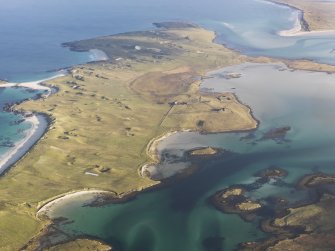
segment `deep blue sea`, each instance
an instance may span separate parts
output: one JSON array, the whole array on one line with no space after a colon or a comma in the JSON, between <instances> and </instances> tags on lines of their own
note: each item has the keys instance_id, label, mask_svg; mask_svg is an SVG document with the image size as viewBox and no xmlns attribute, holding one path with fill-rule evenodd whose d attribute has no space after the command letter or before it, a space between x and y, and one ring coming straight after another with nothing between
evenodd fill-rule
<instances>
[{"instance_id":1,"label":"deep blue sea","mask_svg":"<svg viewBox=\"0 0 335 251\"><path fill-rule=\"evenodd\" d=\"M172 0L128 0L124 1L108 0L75 0L71 1L63 0L52 1L38 0L13 0L9 1L0 0L1 7L0 12L0 79L6 79L12 81L23 81L41 79L51 74L46 72L91 60L89 53L75 53L61 47L61 43L104 35L137 30L152 29L152 22L177 20L193 22L204 26L219 32L218 41L251 55L263 55L292 58L307 58L335 64L334 55L329 53L335 46L334 35L320 39L315 37L281 38L276 34L278 31L292 28L299 13L285 6L280 6L261 0L214 0L200 1L184 0L180 1ZM313 45L313 50L309 49Z\"/></svg>"}]
</instances>

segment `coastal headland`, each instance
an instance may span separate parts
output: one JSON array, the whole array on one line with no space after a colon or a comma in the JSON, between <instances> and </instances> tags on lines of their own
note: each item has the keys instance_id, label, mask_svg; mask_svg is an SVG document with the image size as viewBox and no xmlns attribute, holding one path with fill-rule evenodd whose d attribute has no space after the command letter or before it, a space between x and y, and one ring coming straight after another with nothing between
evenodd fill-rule
<instances>
[{"instance_id":1,"label":"coastal headland","mask_svg":"<svg viewBox=\"0 0 335 251\"><path fill-rule=\"evenodd\" d=\"M147 156L147 147L152 140L173 131L189 130L210 133L254 129L258 123L252 116L248 107L239 103L233 94L209 93L200 93L199 86L201 79L208 71L229 65L245 62L247 58L212 42L215 37L214 33L193 25L185 25L181 23L161 23L158 30L128 33L64 44L76 51L95 49L102 50L110 58L106 61L92 63L71 68L68 75L47 81L47 85L54 85L59 91L45 99L26 102L14 108L34 112L41 112L48 115L52 122L47 133L1 180L0 242L4 248L13 249L40 250L45 243L40 243L38 237L29 242L32 237L44 233L49 221L36 216L37 210L50 201L74 191L93 189L108 191L118 199L133 191L138 191L159 183L148 178L144 178L139 175L139 168L146 163L156 162L155 156Z\"/></svg>"}]
</instances>

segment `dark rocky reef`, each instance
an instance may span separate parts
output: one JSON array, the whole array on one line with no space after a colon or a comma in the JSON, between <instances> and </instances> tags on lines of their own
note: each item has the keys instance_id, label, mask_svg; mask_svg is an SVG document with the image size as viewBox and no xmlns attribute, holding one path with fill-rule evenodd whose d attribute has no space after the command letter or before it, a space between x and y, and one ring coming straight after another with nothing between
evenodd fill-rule
<instances>
[{"instance_id":1,"label":"dark rocky reef","mask_svg":"<svg viewBox=\"0 0 335 251\"><path fill-rule=\"evenodd\" d=\"M289 126L284 126L286 127L281 127L272 129L266 132L261 139L262 140L269 140L269 139L277 141L284 141L287 134L291 129L291 127Z\"/></svg>"}]
</instances>

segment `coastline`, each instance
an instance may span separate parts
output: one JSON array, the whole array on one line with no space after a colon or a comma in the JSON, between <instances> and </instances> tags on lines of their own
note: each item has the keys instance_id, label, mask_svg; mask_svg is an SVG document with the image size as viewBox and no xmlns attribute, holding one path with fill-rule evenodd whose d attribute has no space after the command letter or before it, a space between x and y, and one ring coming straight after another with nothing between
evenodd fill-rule
<instances>
[{"instance_id":1,"label":"coastline","mask_svg":"<svg viewBox=\"0 0 335 251\"><path fill-rule=\"evenodd\" d=\"M28 115L24 113L20 113L24 118L26 122L30 123L31 128L27 129L25 133L25 137L21 140L15 143L15 147L1 156L0 157L0 175L2 175L6 172L21 159L26 155L29 151L42 137L46 133L49 126L49 120L45 114L34 114ZM41 90L49 92L44 96L47 97L52 94L52 89L49 87L43 84L43 82L61 77L66 75L64 73L60 73L56 75L49 78L35 81L28 82L14 83L4 83L0 84L0 88L9 88L18 87L27 88L35 90Z\"/></svg>"},{"instance_id":2,"label":"coastline","mask_svg":"<svg viewBox=\"0 0 335 251\"><path fill-rule=\"evenodd\" d=\"M306 21L305 16L305 11L302 9L301 9L289 4L275 0L264 0L266 1L269 3L270 3L281 6L287 7L294 10L299 12L297 17L297 21L299 22L300 27L300 31L302 31L309 32L310 30L309 23Z\"/></svg>"},{"instance_id":3,"label":"coastline","mask_svg":"<svg viewBox=\"0 0 335 251\"><path fill-rule=\"evenodd\" d=\"M301 29L298 30L295 26L293 29L284 31L280 31L278 34L283 37L291 37L306 36L310 36L321 35L328 36L333 35L335 34L335 30L328 30L310 31L301 31Z\"/></svg>"},{"instance_id":4,"label":"coastline","mask_svg":"<svg viewBox=\"0 0 335 251\"><path fill-rule=\"evenodd\" d=\"M146 153L150 160L152 161L148 161L141 165L139 169L138 170L140 177L144 178L146 177L145 172L145 171L149 169L147 168L154 167L160 163L160 156L157 147L160 143L169 137L175 134L182 132L188 132L191 130L181 130L177 131L172 131L165 133L150 140L146 147Z\"/></svg>"},{"instance_id":5,"label":"coastline","mask_svg":"<svg viewBox=\"0 0 335 251\"><path fill-rule=\"evenodd\" d=\"M293 37L308 36L325 35L323 36L333 35L335 34L335 30L329 30L331 29L325 30L310 30L308 22L304 19L305 11L294 6L284 3L278 2L274 0L266 0L269 2L279 5L286 6L290 8L299 12L296 19L294 26L294 27L290 28L292 29L279 31L277 34L280 36L285 37Z\"/></svg>"},{"instance_id":6,"label":"coastline","mask_svg":"<svg viewBox=\"0 0 335 251\"><path fill-rule=\"evenodd\" d=\"M3 155L1 156L0 165L0 175L2 175L6 172L29 152L29 151L41 138L46 132L49 125L48 121L45 115L39 114L34 114L30 117L24 119L31 124L31 128L27 130L25 137L21 140L15 143L15 147Z\"/></svg>"},{"instance_id":7,"label":"coastline","mask_svg":"<svg viewBox=\"0 0 335 251\"><path fill-rule=\"evenodd\" d=\"M167 170L172 172L170 173L165 173L161 170L159 170L158 166L161 162L161 158L159 152L157 148L160 143L169 137L176 134L186 132L193 132L201 134L216 134L229 133L250 132L255 130L260 126L260 122L254 115L253 111L251 107L240 100L236 94L236 93L232 92L232 94L236 100L239 104L244 106L248 109L248 113L251 117L254 124L252 127L246 127L242 128L223 131L209 132L198 130L184 129L172 131L166 133L162 135L152 139L148 144L146 148L146 155L153 161L149 161L140 166L139 173L142 178L147 178L152 179L150 174L155 173L160 173L164 177L158 180L154 179L151 180L160 181L168 179L173 178L179 174L184 172L188 170L188 169L192 169L192 166L186 165L182 168L177 168L175 171ZM199 146L194 146L190 149L186 149L185 153L199 148ZM215 70L211 70L207 72L206 76L208 75ZM200 146L203 147L211 147L209 146Z\"/></svg>"},{"instance_id":8,"label":"coastline","mask_svg":"<svg viewBox=\"0 0 335 251\"><path fill-rule=\"evenodd\" d=\"M279 31L277 34L282 37L293 37L306 36L323 35L327 36L328 35L333 35L335 34L335 30L324 30L308 31L304 30L302 25L301 24L301 17L299 18L300 15L298 15L297 19L293 28L292 29Z\"/></svg>"},{"instance_id":9,"label":"coastline","mask_svg":"<svg viewBox=\"0 0 335 251\"><path fill-rule=\"evenodd\" d=\"M291 37L295 36L300 33L310 33L307 31L303 31L303 28L301 24L301 14L298 14L295 21L294 25L291 29L287 30L283 30L278 32L277 34L282 37Z\"/></svg>"},{"instance_id":10,"label":"coastline","mask_svg":"<svg viewBox=\"0 0 335 251\"><path fill-rule=\"evenodd\" d=\"M95 196L103 194L106 195L115 195L115 193L109 191L94 189L84 189L86 190L72 191L58 196L54 198L52 198L46 201L41 203L42 205L38 206L36 214L36 217L39 218L43 215L45 215L49 218L49 213L52 211L53 207L60 206L58 205L70 199L74 199L77 197L87 195L95 195ZM94 197L91 198L94 199Z\"/></svg>"},{"instance_id":11,"label":"coastline","mask_svg":"<svg viewBox=\"0 0 335 251\"><path fill-rule=\"evenodd\" d=\"M51 77L39 80L34 81L22 82L17 82L19 83L13 82L8 82L0 83L0 88L13 88L18 87L27 88L35 90L39 90L46 91L49 93L45 96L47 97L52 94L52 87L47 86L47 85L43 82L52 80L68 75L64 72L63 71L65 70L60 70L58 73Z\"/></svg>"}]
</instances>

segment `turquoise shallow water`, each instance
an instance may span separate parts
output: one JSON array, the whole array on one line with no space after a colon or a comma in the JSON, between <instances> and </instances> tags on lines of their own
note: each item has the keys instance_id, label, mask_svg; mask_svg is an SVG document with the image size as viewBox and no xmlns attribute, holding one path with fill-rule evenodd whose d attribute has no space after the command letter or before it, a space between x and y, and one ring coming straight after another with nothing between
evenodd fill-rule
<instances>
[{"instance_id":1,"label":"turquoise shallow water","mask_svg":"<svg viewBox=\"0 0 335 251\"><path fill-rule=\"evenodd\" d=\"M10 104L14 103L19 102L26 99L36 98L38 94L43 93L40 91L36 91L25 88L0 88L0 142L0 157L14 147L15 143L25 138L26 132L28 130L31 128L31 124L22 120L25 118L19 114L9 113L2 110L6 104Z\"/></svg>"}]
</instances>

